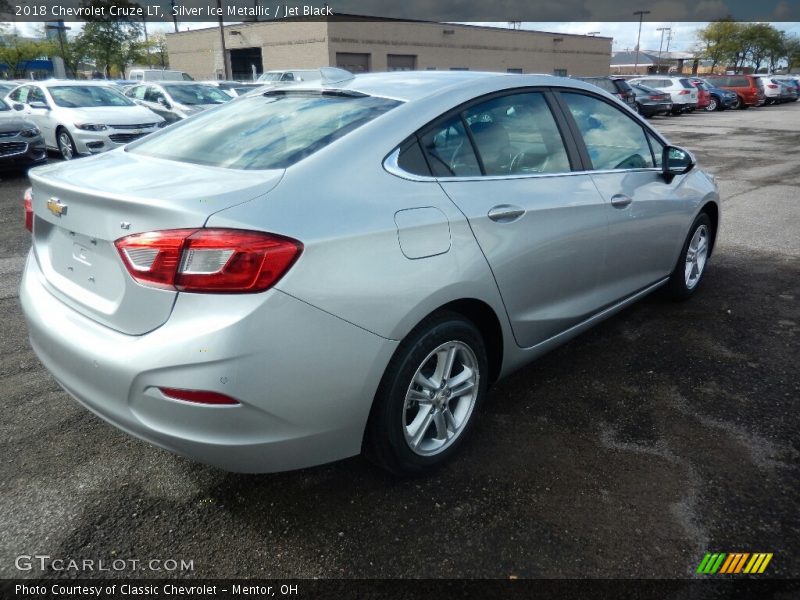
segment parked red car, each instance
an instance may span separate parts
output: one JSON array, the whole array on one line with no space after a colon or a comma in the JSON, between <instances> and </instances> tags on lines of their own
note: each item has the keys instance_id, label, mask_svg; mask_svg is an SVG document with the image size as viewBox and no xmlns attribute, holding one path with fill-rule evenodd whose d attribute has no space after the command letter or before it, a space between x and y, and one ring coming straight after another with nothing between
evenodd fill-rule
<instances>
[{"instance_id":1,"label":"parked red car","mask_svg":"<svg viewBox=\"0 0 800 600\"><path fill-rule=\"evenodd\" d=\"M705 85L701 81L694 79L690 78L690 82L697 88L698 92L698 98L697 109L705 109L711 102L711 95Z\"/></svg>"},{"instance_id":2,"label":"parked red car","mask_svg":"<svg viewBox=\"0 0 800 600\"><path fill-rule=\"evenodd\" d=\"M738 108L745 109L751 106L759 106L765 102L764 85L760 78L755 76L739 74L740 75L709 75L704 78L709 82L717 87L734 91L737 95L739 101L733 108Z\"/></svg>"}]
</instances>

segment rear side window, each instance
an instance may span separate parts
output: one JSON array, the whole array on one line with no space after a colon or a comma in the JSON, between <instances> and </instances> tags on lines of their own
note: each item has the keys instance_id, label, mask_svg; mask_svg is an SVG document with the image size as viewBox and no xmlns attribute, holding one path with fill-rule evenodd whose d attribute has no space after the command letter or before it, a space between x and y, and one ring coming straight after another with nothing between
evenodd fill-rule
<instances>
[{"instance_id":1,"label":"rear side window","mask_svg":"<svg viewBox=\"0 0 800 600\"><path fill-rule=\"evenodd\" d=\"M421 144L429 163L432 174L439 177L470 176L481 175L480 167L460 117L456 115L430 128L428 132L421 136Z\"/></svg>"},{"instance_id":2,"label":"rear side window","mask_svg":"<svg viewBox=\"0 0 800 600\"><path fill-rule=\"evenodd\" d=\"M287 168L400 104L399 101L369 96L356 96L309 92L246 97L201 114L148 137L126 148L130 152L182 162L245 170Z\"/></svg>"},{"instance_id":3,"label":"rear side window","mask_svg":"<svg viewBox=\"0 0 800 600\"><path fill-rule=\"evenodd\" d=\"M679 80L682 86L687 89L693 89L694 87L692 83L687 79L686 78L682 78Z\"/></svg>"},{"instance_id":4,"label":"rear side window","mask_svg":"<svg viewBox=\"0 0 800 600\"><path fill-rule=\"evenodd\" d=\"M596 98L581 94L569 93L561 93L564 98L586 146L594 170L607 170L649 168L654 167L653 155L642 126L620 110Z\"/></svg>"}]
</instances>

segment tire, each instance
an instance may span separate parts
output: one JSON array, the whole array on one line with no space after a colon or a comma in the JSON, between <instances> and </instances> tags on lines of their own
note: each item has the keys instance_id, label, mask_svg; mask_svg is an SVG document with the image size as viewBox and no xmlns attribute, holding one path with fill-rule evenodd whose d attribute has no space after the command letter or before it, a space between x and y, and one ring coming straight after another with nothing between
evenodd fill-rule
<instances>
[{"instance_id":1,"label":"tire","mask_svg":"<svg viewBox=\"0 0 800 600\"><path fill-rule=\"evenodd\" d=\"M709 216L705 213L700 213L693 223L683 246L677 263L668 283L667 288L671 297L676 300L685 300L692 296L699 287L706 270L707 263L713 243L714 233Z\"/></svg>"},{"instance_id":2,"label":"tire","mask_svg":"<svg viewBox=\"0 0 800 600\"><path fill-rule=\"evenodd\" d=\"M712 97L709 102L709 104L703 109L708 112L712 112L718 110L719 110L720 105L716 98Z\"/></svg>"},{"instance_id":3,"label":"tire","mask_svg":"<svg viewBox=\"0 0 800 600\"><path fill-rule=\"evenodd\" d=\"M682 113L682 109L679 107L678 108L674 108L670 111L673 116L677 116L681 114Z\"/></svg>"},{"instance_id":4,"label":"tire","mask_svg":"<svg viewBox=\"0 0 800 600\"><path fill-rule=\"evenodd\" d=\"M741 98L737 95L735 103L730 107L733 109L740 109L744 104Z\"/></svg>"},{"instance_id":5,"label":"tire","mask_svg":"<svg viewBox=\"0 0 800 600\"><path fill-rule=\"evenodd\" d=\"M429 317L413 330L399 346L388 366L377 391L368 423L363 447L364 453L371 461L397 475L414 476L430 473L456 454L469 433L488 386L488 361L484 341L476 326L457 313L443 312ZM449 359L452 366L449 376L441 377Z\"/></svg>"},{"instance_id":6,"label":"tire","mask_svg":"<svg viewBox=\"0 0 800 600\"><path fill-rule=\"evenodd\" d=\"M78 156L74 141L71 135L64 127L57 129L57 142L59 153L64 160L71 160Z\"/></svg>"}]
</instances>

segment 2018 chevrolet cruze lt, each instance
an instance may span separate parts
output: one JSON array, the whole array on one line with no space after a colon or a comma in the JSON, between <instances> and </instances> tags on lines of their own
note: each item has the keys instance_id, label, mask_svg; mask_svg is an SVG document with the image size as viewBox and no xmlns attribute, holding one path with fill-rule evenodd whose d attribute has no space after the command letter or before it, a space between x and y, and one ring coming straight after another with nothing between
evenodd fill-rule
<instances>
[{"instance_id":1,"label":"2018 chevrolet cruze lt","mask_svg":"<svg viewBox=\"0 0 800 600\"><path fill-rule=\"evenodd\" d=\"M406 73L365 75L274 89L236 100L119 149L81 161L34 168L27 205L33 241L20 289L32 347L60 384L83 405L121 429L164 448L233 471L266 472L300 468L364 453L394 473L425 473L457 452L477 418L489 384L661 286L684 299L699 289L721 216L717 188L688 152L672 146L618 100L592 85L564 78L483 73Z\"/></svg>"}]
</instances>

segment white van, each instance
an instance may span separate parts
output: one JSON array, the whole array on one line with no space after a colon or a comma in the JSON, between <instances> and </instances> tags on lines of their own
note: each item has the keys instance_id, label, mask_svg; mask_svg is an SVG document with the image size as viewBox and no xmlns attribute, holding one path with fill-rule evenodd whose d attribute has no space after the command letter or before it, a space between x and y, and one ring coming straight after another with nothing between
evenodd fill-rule
<instances>
[{"instance_id":1,"label":"white van","mask_svg":"<svg viewBox=\"0 0 800 600\"><path fill-rule=\"evenodd\" d=\"M193 81L193 78L186 73L181 71L173 70L147 69L131 69L128 76L128 80L139 81Z\"/></svg>"}]
</instances>

